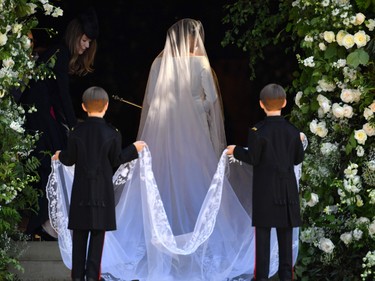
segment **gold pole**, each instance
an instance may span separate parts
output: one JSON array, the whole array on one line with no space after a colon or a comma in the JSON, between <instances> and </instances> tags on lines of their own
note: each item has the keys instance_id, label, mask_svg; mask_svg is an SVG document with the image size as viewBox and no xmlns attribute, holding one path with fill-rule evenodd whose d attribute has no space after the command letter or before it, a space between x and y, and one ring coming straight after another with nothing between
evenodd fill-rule
<instances>
[{"instance_id":1,"label":"gold pole","mask_svg":"<svg viewBox=\"0 0 375 281\"><path fill-rule=\"evenodd\" d=\"M131 105L142 109L142 106L140 106L134 103L128 101L116 95L112 95L112 98L116 99L114 100L118 100L120 101Z\"/></svg>"}]
</instances>

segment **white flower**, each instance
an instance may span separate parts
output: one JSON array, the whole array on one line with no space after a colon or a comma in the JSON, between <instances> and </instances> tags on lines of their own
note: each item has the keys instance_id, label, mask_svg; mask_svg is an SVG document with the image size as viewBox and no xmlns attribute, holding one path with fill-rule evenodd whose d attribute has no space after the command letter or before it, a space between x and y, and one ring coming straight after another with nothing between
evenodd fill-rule
<instances>
[{"instance_id":1,"label":"white flower","mask_svg":"<svg viewBox=\"0 0 375 281\"><path fill-rule=\"evenodd\" d=\"M338 103L334 103L332 106L332 112L335 117L341 119L344 117L344 111L343 107L341 107Z\"/></svg>"},{"instance_id":2,"label":"white flower","mask_svg":"<svg viewBox=\"0 0 375 281\"><path fill-rule=\"evenodd\" d=\"M365 15L361 13L357 13L355 17L355 21L352 23L355 25L360 25L364 22L366 17L365 16Z\"/></svg>"},{"instance_id":3,"label":"white flower","mask_svg":"<svg viewBox=\"0 0 375 281\"><path fill-rule=\"evenodd\" d=\"M15 34L18 34L22 29L22 24L17 23L15 24L14 24L12 28L12 32Z\"/></svg>"},{"instance_id":4,"label":"white flower","mask_svg":"<svg viewBox=\"0 0 375 281\"><path fill-rule=\"evenodd\" d=\"M328 113L330 111L331 107L331 101L323 95L319 94L317 98L317 100L324 113Z\"/></svg>"},{"instance_id":5,"label":"white flower","mask_svg":"<svg viewBox=\"0 0 375 281\"><path fill-rule=\"evenodd\" d=\"M304 60L303 59L303 64L308 67L314 67L315 65L314 58L315 57L311 56L309 57Z\"/></svg>"},{"instance_id":6,"label":"white flower","mask_svg":"<svg viewBox=\"0 0 375 281\"><path fill-rule=\"evenodd\" d=\"M374 112L369 108L365 108L364 111L363 115L367 121L368 120L374 115Z\"/></svg>"},{"instance_id":7,"label":"white flower","mask_svg":"<svg viewBox=\"0 0 375 281\"><path fill-rule=\"evenodd\" d=\"M343 39L346 34L349 34L346 31L342 30L340 30L336 35L336 40L338 44L338 45L343 46Z\"/></svg>"},{"instance_id":8,"label":"white flower","mask_svg":"<svg viewBox=\"0 0 375 281\"><path fill-rule=\"evenodd\" d=\"M374 236L375 234L375 221L373 221L368 227L368 231L370 235L370 236Z\"/></svg>"},{"instance_id":9,"label":"white flower","mask_svg":"<svg viewBox=\"0 0 375 281\"><path fill-rule=\"evenodd\" d=\"M21 124L14 121L13 120L9 126L9 127L19 133L23 133L24 131L24 130L21 125Z\"/></svg>"},{"instance_id":10,"label":"white flower","mask_svg":"<svg viewBox=\"0 0 375 281\"><path fill-rule=\"evenodd\" d=\"M308 35L306 35L304 39L304 41L309 42L313 42L314 40L312 36Z\"/></svg>"},{"instance_id":11,"label":"white flower","mask_svg":"<svg viewBox=\"0 0 375 281\"><path fill-rule=\"evenodd\" d=\"M353 47L355 43L354 40L354 36L350 34L347 34L343 37L342 41L342 45L347 49L349 49Z\"/></svg>"},{"instance_id":12,"label":"white flower","mask_svg":"<svg viewBox=\"0 0 375 281\"><path fill-rule=\"evenodd\" d=\"M353 239L352 234L351 232L345 232L347 233L343 233L340 237L340 240L344 242L344 244L348 245L349 244L351 243Z\"/></svg>"},{"instance_id":13,"label":"white flower","mask_svg":"<svg viewBox=\"0 0 375 281\"><path fill-rule=\"evenodd\" d=\"M328 155L332 152L338 150L337 145L327 142L326 143L322 143L320 150L323 155Z\"/></svg>"},{"instance_id":14,"label":"white flower","mask_svg":"<svg viewBox=\"0 0 375 281\"><path fill-rule=\"evenodd\" d=\"M358 158L359 157L363 157L364 155L365 150L364 149L362 146L357 146L356 149Z\"/></svg>"},{"instance_id":15,"label":"white flower","mask_svg":"<svg viewBox=\"0 0 375 281\"><path fill-rule=\"evenodd\" d=\"M26 5L27 5L29 9L28 14L30 15L35 13L36 11L37 5L33 3L26 3Z\"/></svg>"},{"instance_id":16,"label":"white flower","mask_svg":"<svg viewBox=\"0 0 375 281\"><path fill-rule=\"evenodd\" d=\"M343 107L344 113L344 117L348 118L352 118L353 114L353 110L352 106L346 104L345 103Z\"/></svg>"},{"instance_id":17,"label":"white flower","mask_svg":"<svg viewBox=\"0 0 375 281\"><path fill-rule=\"evenodd\" d=\"M368 136L370 137L375 135L375 127L371 126L370 123L367 123L363 125L363 129L367 135Z\"/></svg>"},{"instance_id":18,"label":"white flower","mask_svg":"<svg viewBox=\"0 0 375 281\"><path fill-rule=\"evenodd\" d=\"M355 174L356 176L358 171L357 167L358 169L358 164L353 163L349 163L351 164L344 170L344 173L347 178L351 178L355 176Z\"/></svg>"},{"instance_id":19,"label":"white flower","mask_svg":"<svg viewBox=\"0 0 375 281\"><path fill-rule=\"evenodd\" d=\"M365 32L361 30L361 31L356 32L354 35L354 42L357 46L357 48L358 48L362 47L366 45L368 41L368 37Z\"/></svg>"},{"instance_id":20,"label":"white flower","mask_svg":"<svg viewBox=\"0 0 375 281\"><path fill-rule=\"evenodd\" d=\"M362 129L358 130L355 130L355 132L354 136L358 143L363 145L363 143L364 145L367 139L367 135L366 132Z\"/></svg>"},{"instance_id":21,"label":"white flower","mask_svg":"<svg viewBox=\"0 0 375 281\"><path fill-rule=\"evenodd\" d=\"M48 2L48 0L39 0L39 2L43 4L47 4Z\"/></svg>"},{"instance_id":22,"label":"white flower","mask_svg":"<svg viewBox=\"0 0 375 281\"><path fill-rule=\"evenodd\" d=\"M371 105L370 104L368 108L373 112L375 112L375 100L374 100Z\"/></svg>"},{"instance_id":23,"label":"white flower","mask_svg":"<svg viewBox=\"0 0 375 281\"><path fill-rule=\"evenodd\" d=\"M55 7L53 14L52 12L52 17L58 17L63 15L63 10L61 8L57 7L56 9Z\"/></svg>"},{"instance_id":24,"label":"white flower","mask_svg":"<svg viewBox=\"0 0 375 281\"><path fill-rule=\"evenodd\" d=\"M325 44L321 42L322 43L318 43L320 44L318 45L320 50L325 51L327 48Z\"/></svg>"},{"instance_id":25,"label":"white flower","mask_svg":"<svg viewBox=\"0 0 375 281\"><path fill-rule=\"evenodd\" d=\"M0 46L4 46L7 42L7 38L8 39L6 34L4 34L0 32Z\"/></svg>"},{"instance_id":26,"label":"white flower","mask_svg":"<svg viewBox=\"0 0 375 281\"><path fill-rule=\"evenodd\" d=\"M54 7L50 4L46 4L48 3L44 4L43 3L43 7L45 11L45 15L51 15L51 14L53 11Z\"/></svg>"},{"instance_id":27,"label":"white flower","mask_svg":"<svg viewBox=\"0 0 375 281\"><path fill-rule=\"evenodd\" d=\"M339 13L340 12L339 9L335 8L337 9L332 10L332 14L333 16L337 16Z\"/></svg>"},{"instance_id":28,"label":"white flower","mask_svg":"<svg viewBox=\"0 0 375 281\"><path fill-rule=\"evenodd\" d=\"M363 235L363 231L359 229L355 229L353 232L353 238L358 241L359 240L361 239Z\"/></svg>"},{"instance_id":29,"label":"white flower","mask_svg":"<svg viewBox=\"0 0 375 281\"><path fill-rule=\"evenodd\" d=\"M331 43L335 41L335 36L334 32L330 31L326 31L323 33L323 37L326 42Z\"/></svg>"},{"instance_id":30,"label":"white flower","mask_svg":"<svg viewBox=\"0 0 375 281\"><path fill-rule=\"evenodd\" d=\"M329 0L323 0L321 3L323 7L325 7L329 6L330 2Z\"/></svg>"},{"instance_id":31,"label":"white flower","mask_svg":"<svg viewBox=\"0 0 375 281\"><path fill-rule=\"evenodd\" d=\"M368 168L372 171L375 171L375 160L372 160L368 162L367 163Z\"/></svg>"},{"instance_id":32,"label":"white flower","mask_svg":"<svg viewBox=\"0 0 375 281\"><path fill-rule=\"evenodd\" d=\"M354 90L350 89L342 89L340 96L341 100L346 103L351 103L355 101L355 94Z\"/></svg>"},{"instance_id":33,"label":"white flower","mask_svg":"<svg viewBox=\"0 0 375 281\"><path fill-rule=\"evenodd\" d=\"M310 207L312 207L316 205L319 201L319 196L315 193L311 193L311 195L310 199L306 204Z\"/></svg>"},{"instance_id":34,"label":"white flower","mask_svg":"<svg viewBox=\"0 0 375 281\"><path fill-rule=\"evenodd\" d=\"M300 103L301 96L302 98L303 93L304 92L301 91L297 92L297 93L295 97L295 103L299 108L303 105Z\"/></svg>"},{"instance_id":35,"label":"white flower","mask_svg":"<svg viewBox=\"0 0 375 281\"><path fill-rule=\"evenodd\" d=\"M357 207L361 207L365 204L364 203L360 195L356 195L356 205ZM359 193L359 190L358 191Z\"/></svg>"},{"instance_id":36,"label":"white flower","mask_svg":"<svg viewBox=\"0 0 375 281\"><path fill-rule=\"evenodd\" d=\"M321 238L319 241L319 249L320 249L324 252L329 254L333 252L333 250L335 247L331 240L327 238Z\"/></svg>"},{"instance_id":37,"label":"white flower","mask_svg":"<svg viewBox=\"0 0 375 281\"><path fill-rule=\"evenodd\" d=\"M316 133L319 137L324 138L328 133L328 129L326 128L326 124L323 120L322 122L319 122L317 128Z\"/></svg>"},{"instance_id":38,"label":"white flower","mask_svg":"<svg viewBox=\"0 0 375 281\"><path fill-rule=\"evenodd\" d=\"M12 58L6 58L8 59L4 59L2 65L3 63L3 66L7 68L11 68L13 67L15 63Z\"/></svg>"},{"instance_id":39,"label":"white flower","mask_svg":"<svg viewBox=\"0 0 375 281\"><path fill-rule=\"evenodd\" d=\"M332 92L334 91L336 87L335 83L327 81L328 80L322 79L318 81L318 86L316 87L318 92L324 91L325 92ZM327 98L326 100L328 100Z\"/></svg>"},{"instance_id":40,"label":"white flower","mask_svg":"<svg viewBox=\"0 0 375 281\"><path fill-rule=\"evenodd\" d=\"M375 20L373 19L369 19L365 25L366 25L366 27L370 30L368 31L373 31L375 27Z\"/></svg>"}]
</instances>

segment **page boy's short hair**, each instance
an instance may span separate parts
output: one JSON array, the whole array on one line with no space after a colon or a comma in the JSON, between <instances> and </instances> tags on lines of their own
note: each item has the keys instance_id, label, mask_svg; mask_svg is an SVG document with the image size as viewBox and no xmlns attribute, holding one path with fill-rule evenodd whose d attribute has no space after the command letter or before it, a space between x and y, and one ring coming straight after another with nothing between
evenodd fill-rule
<instances>
[{"instance_id":1,"label":"page boy's short hair","mask_svg":"<svg viewBox=\"0 0 375 281\"><path fill-rule=\"evenodd\" d=\"M280 110L281 110L283 106L286 99L286 93L283 87L277 84L268 84L261 90L260 95L260 99L267 110L271 111Z\"/></svg>"},{"instance_id":2,"label":"page boy's short hair","mask_svg":"<svg viewBox=\"0 0 375 281\"><path fill-rule=\"evenodd\" d=\"M89 88L84 92L82 97L82 101L85 107L88 112L102 112L104 109L109 100L108 94L107 93L103 88L94 86Z\"/></svg>"}]
</instances>

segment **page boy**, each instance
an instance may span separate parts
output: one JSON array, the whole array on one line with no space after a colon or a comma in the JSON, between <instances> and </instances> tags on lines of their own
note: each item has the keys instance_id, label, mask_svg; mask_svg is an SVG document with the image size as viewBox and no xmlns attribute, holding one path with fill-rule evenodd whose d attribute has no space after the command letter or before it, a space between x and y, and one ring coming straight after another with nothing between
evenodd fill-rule
<instances>
[{"instance_id":1,"label":"page boy","mask_svg":"<svg viewBox=\"0 0 375 281\"><path fill-rule=\"evenodd\" d=\"M82 102L82 109L88 113L88 118L83 122L78 124L70 133L66 150L57 151L51 159L55 160L59 159L64 165L70 166L75 164L75 172L72 189L68 228L73 230L72 273L72 281L91 281L102 280L100 269L105 232L116 229L114 190L112 180L113 168L123 163L128 162L138 157L138 153L146 144L142 141L137 141L123 150L121 148L121 135L119 131L107 124L103 118L108 107L108 96L105 90L99 87L90 87L83 93ZM86 258L88 235L90 235L88 252Z\"/></svg>"},{"instance_id":2,"label":"page boy","mask_svg":"<svg viewBox=\"0 0 375 281\"><path fill-rule=\"evenodd\" d=\"M232 155L237 159L253 165L253 216L252 220L256 235L256 256L254 280L260 281L268 280L270 261L270 234L272 226L276 228L279 247L279 263L278 274L281 281L293 280L292 234L293 228L301 225L301 221L298 188L293 166L303 162L304 152L299 130L281 116L281 110L286 106L286 93L280 85L274 84L269 84L260 91L260 106L267 115L264 120L249 130L248 139L248 150L242 147L231 145L227 147L227 154Z\"/></svg>"}]
</instances>

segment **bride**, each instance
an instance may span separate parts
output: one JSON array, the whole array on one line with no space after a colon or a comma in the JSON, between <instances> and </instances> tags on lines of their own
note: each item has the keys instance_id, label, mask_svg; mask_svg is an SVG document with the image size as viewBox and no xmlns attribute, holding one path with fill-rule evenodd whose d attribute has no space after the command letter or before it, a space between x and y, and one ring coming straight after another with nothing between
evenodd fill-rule
<instances>
[{"instance_id":1,"label":"bride","mask_svg":"<svg viewBox=\"0 0 375 281\"><path fill-rule=\"evenodd\" d=\"M253 277L254 263L254 231L251 220L251 167L245 164L229 163L224 151L226 144L221 102L204 45L204 31L201 22L193 19L182 19L169 28L163 50L155 59L151 67L143 104L138 137L148 143L148 149L144 149L139 159L121 166L113 177L116 197L117 230L106 234L102 262L102 275L106 280L189 281L202 280L213 281L236 280L249 280ZM65 167L55 161L47 190L49 195L51 219L59 234L59 246L66 267L71 267L71 239L64 214L69 207L69 184L74 172L72 167ZM273 236L271 251L270 275L278 271L277 242Z\"/></svg>"}]
</instances>

